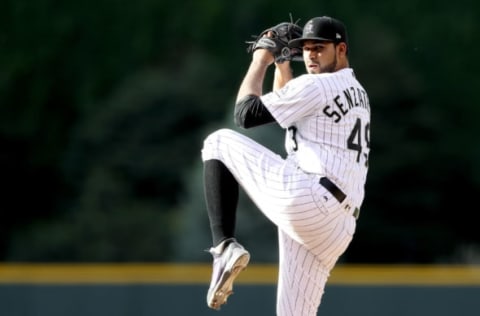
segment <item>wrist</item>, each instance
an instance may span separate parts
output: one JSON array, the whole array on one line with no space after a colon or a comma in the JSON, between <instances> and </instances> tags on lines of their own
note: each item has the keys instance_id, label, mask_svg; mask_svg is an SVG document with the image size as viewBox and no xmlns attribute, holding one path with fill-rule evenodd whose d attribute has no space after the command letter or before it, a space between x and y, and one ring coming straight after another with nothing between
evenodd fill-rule
<instances>
[{"instance_id":1,"label":"wrist","mask_svg":"<svg viewBox=\"0 0 480 316\"><path fill-rule=\"evenodd\" d=\"M274 61L274 57L273 56L268 50L264 49L257 49L253 54L252 59L252 63L254 63L260 66L267 67L271 65Z\"/></svg>"}]
</instances>

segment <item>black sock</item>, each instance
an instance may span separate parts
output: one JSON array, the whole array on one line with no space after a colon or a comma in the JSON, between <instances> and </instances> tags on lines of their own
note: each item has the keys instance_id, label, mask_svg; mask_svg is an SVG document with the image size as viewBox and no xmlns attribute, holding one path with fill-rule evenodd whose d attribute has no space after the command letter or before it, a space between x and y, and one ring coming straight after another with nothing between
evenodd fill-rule
<instances>
[{"instance_id":1,"label":"black sock","mask_svg":"<svg viewBox=\"0 0 480 316\"><path fill-rule=\"evenodd\" d=\"M234 237L237 203L238 205L239 186L236 180L231 173L221 161L213 159L204 162L204 186L206 202L212 236L213 245L216 246L224 240L230 238Z\"/></svg>"}]
</instances>

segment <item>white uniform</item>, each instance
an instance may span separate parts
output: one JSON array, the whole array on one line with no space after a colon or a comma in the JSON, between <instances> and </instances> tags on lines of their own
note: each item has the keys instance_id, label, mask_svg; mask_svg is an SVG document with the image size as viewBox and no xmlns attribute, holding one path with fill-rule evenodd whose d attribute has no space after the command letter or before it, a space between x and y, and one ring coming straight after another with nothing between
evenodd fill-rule
<instances>
[{"instance_id":1,"label":"white uniform","mask_svg":"<svg viewBox=\"0 0 480 316\"><path fill-rule=\"evenodd\" d=\"M263 95L261 100L282 128L286 129L286 148L288 155L285 159L242 134L226 129L217 130L206 138L202 152L202 160L216 159L223 162L257 206L279 229L279 277L277 299L277 315L316 315L329 273L352 239L356 224L354 212L362 204L368 165L370 117L370 108L367 94L355 77L352 69L347 68L333 73L303 75L288 82L282 89ZM319 182L322 177L328 178L347 197L341 200Z\"/></svg>"}]
</instances>

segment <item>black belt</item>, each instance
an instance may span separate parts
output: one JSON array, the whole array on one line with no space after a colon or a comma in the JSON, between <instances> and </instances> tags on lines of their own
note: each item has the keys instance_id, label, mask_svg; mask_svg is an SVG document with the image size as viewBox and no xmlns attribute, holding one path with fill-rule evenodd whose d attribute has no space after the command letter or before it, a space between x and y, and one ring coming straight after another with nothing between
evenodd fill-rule
<instances>
[{"instance_id":1,"label":"black belt","mask_svg":"<svg viewBox=\"0 0 480 316\"><path fill-rule=\"evenodd\" d=\"M333 182L326 177L321 177L319 183L326 189L341 203L345 200L346 196Z\"/></svg>"},{"instance_id":2,"label":"black belt","mask_svg":"<svg viewBox=\"0 0 480 316\"><path fill-rule=\"evenodd\" d=\"M341 203L345 200L346 196L347 195L336 186L331 180L326 177L321 177L319 183L326 189L336 198L339 203ZM359 216L359 207L355 208L352 214L357 220ZM351 206L349 205L344 206L347 210L351 210Z\"/></svg>"}]
</instances>

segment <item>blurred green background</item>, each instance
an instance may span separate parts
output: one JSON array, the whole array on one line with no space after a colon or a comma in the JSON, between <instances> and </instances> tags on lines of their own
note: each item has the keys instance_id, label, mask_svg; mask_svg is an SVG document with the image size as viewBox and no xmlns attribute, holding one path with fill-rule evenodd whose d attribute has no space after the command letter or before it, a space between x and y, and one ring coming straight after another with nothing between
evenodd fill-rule
<instances>
[{"instance_id":1,"label":"blurred green background","mask_svg":"<svg viewBox=\"0 0 480 316\"><path fill-rule=\"evenodd\" d=\"M369 93L372 110L371 153L367 192L354 240L342 259L346 263L480 263L480 239L475 198L480 195L480 125L477 121L480 113L476 91L480 87L478 59L479 49L480 4L472 0L444 1L422 0L366 1L204 0L167 2L158 0L113 1L1 0L0 9L0 260L11 262L105 262L210 261L210 256L202 250L210 246L210 236L203 196L200 151L204 137L218 127L234 128L232 110L237 89L250 61L244 42L268 26L290 19L289 14L302 25L313 16L330 15L345 21L349 32L351 65ZM239 238L251 251L255 262L276 261L276 231L242 194L237 229ZM283 155L283 131L272 125L245 132ZM296 74L303 73L303 64L294 66Z\"/></svg>"}]
</instances>

